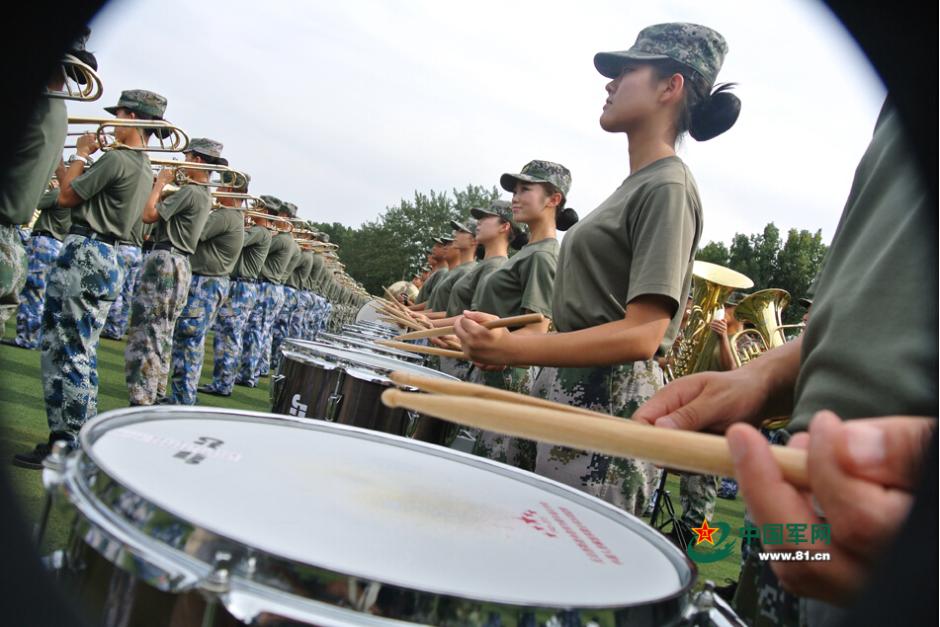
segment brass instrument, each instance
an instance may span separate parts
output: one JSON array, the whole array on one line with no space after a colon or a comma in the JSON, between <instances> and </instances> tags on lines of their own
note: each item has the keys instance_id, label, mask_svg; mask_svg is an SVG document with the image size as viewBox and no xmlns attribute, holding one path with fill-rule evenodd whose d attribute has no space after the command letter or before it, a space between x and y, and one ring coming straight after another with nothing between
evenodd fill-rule
<instances>
[{"instance_id":1,"label":"brass instrument","mask_svg":"<svg viewBox=\"0 0 940 627\"><path fill-rule=\"evenodd\" d=\"M120 148L150 152L182 152L188 147L189 137L182 129L165 120L151 120L116 118L74 117L68 117L68 124L76 126L95 126L95 130L87 131L73 131L66 134L71 137L80 136L90 132L95 135L101 150L105 151ZM113 131L117 128L132 128L146 130L151 130L159 142L159 146L148 145L141 148L133 148L115 141ZM77 144L67 144L64 148L75 148ZM112 129L111 133L106 129Z\"/></svg>"},{"instance_id":2,"label":"brass instrument","mask_svg":"<svg viewBox=\"0 0 940 627\"><path fill-rule=\"evenodd\" d=\"M693 285L692 306L687 319L680 333L680 340L669 352L665 374L668 381L684 376L709 369L718 338L709 328L717 311L722 310L725 300L735 290L748 289L753 286L753 281L745 275L719 265L695 260L693 267Z\"/></svg>"},{"instance_id":3,"label":"brass instrument","mask_svg":"<svg viewBox=\"0 0 940 627\"><path fill-rule=\"evenodd\" d=\"M45 95L51 98L58 98L78 101L91 102L99 99L103 93L103 84L101 79L94 69L70 54L65 54L62 63L64 78L63 88L59 90L46 90Z\"/></svg>"},{"instance_id":4,"label":"brass instrument","mask_svg":"<svg viewBox=\"0 0 940 627\"><path fill-rule=\"evenodd\" d=\"M269 221L268 229L281 233L289 233L293 231L293 225L289 219L274 215L257 211L247 209L242 211L246 219L251 218L262 218Z\"/></svg>"},{"instance_id":5,"label":"brass instrument","mask_svg":"<svg viewBox=\"0 0 940 627\"><path fill-rule=\"evenodd\" d=\"M248 207L254 209L263 209L265 206L264 201L259 197L250 194L237 192L224 192L215 190L210 193L214 199L233 199L248 203ZM229 207L232 208L242 208L241 206ZM229 206L219 204L215 206ZM169 185L165 187L170 187Z\"/></svg>"},{"instance_id":6,"label":"brass instrument","mask_svg":"<svg viewBox=\"0 0 940 627\"><path fill-rule=\"evenodd\" d=\"M803 324L791 324L787 325L782 323L782 313L790 301L790 295L786 290L774 288L759 291L749 295L738 303L735 310L735 318L741 322L753 324L753 328L743 329L730 338L732 354L736 367L739 367L768 350L784 345L788 340L785 334L786 329L803 328Z\"/></svg>"},{"instance_id":7,"label":"brass instrument","mask_svg":"<svg viewBox=\"0 0 940 627\"><path fill-rule=\"evenodd\" d=\"M227 166L213 164L161 159L150 159L151 165L159 167L176 169L176 181L178 185L191 184L212 187L227 187L238 188L247 187L248 180L246 175ZM184 173L185 169L219 173L219 178L210 178L205 182L193 180Z\"/></svg>"}]
</instances>

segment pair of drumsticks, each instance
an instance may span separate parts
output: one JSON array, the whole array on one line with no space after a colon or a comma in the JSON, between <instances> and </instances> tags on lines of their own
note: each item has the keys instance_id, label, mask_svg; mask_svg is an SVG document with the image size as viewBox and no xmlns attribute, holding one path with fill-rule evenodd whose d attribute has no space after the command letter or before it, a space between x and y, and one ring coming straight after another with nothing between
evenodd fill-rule
<instances>
[{"instance_id":1,"label":"pair of drumsticks","mask_svg":"<svg viewBox=\"0 0 940 627\"><path fill-rule=\"evenodd\" d=\"M659 465L692 473L732 477L734 468L726 440L723 436L656 427L581 408L569 406L508 391L475 384L425 377L403 372L394 372L389 377L397 384L426 391L431 394L413 393L391 387L382 394L382 402L389 407L400 407L472 427L551 444L598 452L618 457L637 458ZM805 451L774 445L770 449L786 480L797 488L809 487Z\"/></svg>"}]
</instances>

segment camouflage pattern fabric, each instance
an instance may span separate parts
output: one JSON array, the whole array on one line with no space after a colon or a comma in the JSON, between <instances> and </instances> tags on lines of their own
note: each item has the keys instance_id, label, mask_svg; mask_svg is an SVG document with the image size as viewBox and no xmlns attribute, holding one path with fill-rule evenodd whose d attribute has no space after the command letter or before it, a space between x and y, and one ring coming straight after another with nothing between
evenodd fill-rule
<instances>
[{"instance_id":1,"label":"camouflage pattern fabric","mask_svg":"<svg viewBox=\"0 0 940 627\"><path fill-rule=\"evenodd\" d=\"M738 484L734 478L726 477L721 479L717 494L720 498L733 499L736 497L738 490Z\"/></svg>"},{"instance_id":2,"label":"camouflage pattern fabric","mask_svg":"<svg viewBox=\"0 0 940 627\"><path fill-rule=\"evenodd\" d=\"M188 258L163 250L154 250L146 258L142 267L137 292L132 303L130 325L125 353L125 376L131 405L153 405L162 389L164 396L170 361L174 326L186 303L191 276L191 271Z\"/></svg>"},{"instance_id":3,"label":"camouflage pattern fabric","mask_svg":"<svg viewBox=\"0 0 940 627\"><path fill-rule=\"evenodd\" d=\"M327 327L327 324L331 316L333 308L332 304L322 296L316 295L319 303L319 308L317 312L311 314L311 318L308 322L313 330L310 337L314 338Z\"/></svg>"},{"instance_id":4,"label":"camouflage pattern fabric","mask_svg":"<svg viewBox=\"0 0 940 627\"><path fill-rule=\"evenodd\" d=\"M307 339L307 321L310 309L317 306L313 296L309 291L303 290L296 290L297 305L291 314L288 322L287 331L287 337L292 338Z\"/></svg>"},{"instance_id":5,"label":"camouflage pattern fabric","mask_svg":"<svg viewBox=\"0 0 940 627\"><path fill-rule=\"evenodd\" d=\"M264 349L261 355L258 366L258 377L270 375L270 365L276 324L286 299L286 291L287 287L283 285L277 285L280 296L279 305L276 312L273 314L270 326L264 328L263 347Z\"/></svg>"},{"instance_id":6,"label":"camouflage pattern fabric","mask_svg":"<svg viewBox=\"0 0 940 627\"><path fill-rule=\"evenodd\" d=\"M28 261L26 252L16 228L11 226L0 225L0 332L4 331L6 320L15 313L19 295L22 290L26 280Z\"/></svg>"},{"instance_id":7,"label":"camouflage pattern fabric","mask_svg":"<svg viewBox=\"0 0 940 627\"><path fill-rule=\"evenodd\" d=\"M711 521L713 516L717 495L717 478L713 476L687 474L681 472L679 493L680 503L683 509L682 521L691 527L699 527L704 519Z\"/></svg>"},{"instance_id":8,"label":"camouflage pattern fabric","mask_svg":"<svg viewBox=\"0 0 940 627\"><path fill-rule=\"evenodd\" d=\"M553 401L602 412L627 419L662 386L663 378L660 368L653 360L646 360L617 366L586 368L545 368L540 371L533 385L532 395ZM634 459L616 458L605 455L540 443L537 448L536 473L576 488L602 499L637 516L644 514L650 496L661 473L654 465Z\"/></svg>"},{"instance_id":9,"label":"camouflage pattern fabric","mask_svg":"<svg viewBox=\"0 0 940 627\"><path fill-rule=\"evenodd\" d=\"M258 290L258 283L235 279L231 283L228 295L219 310L214 327L214 343L213 348L214 356L212 390L224 394L231 394L241 356L247 322L257 298Z\"/></svg>"},{"instance_id":10,"label":"camouflage pattern fabric","mask_svg":"<svg viewBox=\"0 0 940 627\"><path fill-rule=\"evenodd\" d=\"M301 304L300 291L289 286L283 285L284 301L276 319L272 333L271 348L268 367L262 366L261 373L265 374L271 370L277 370L280 362L280 347L284 339L292 337L289 333L290 320L293 314Z\"/></svg>"},{"instance_id":11,"label":"camouflage pattern fabric","mask_svg":"<svg viewBox=\"0 0 940 627\"><path fill-rule=\"evenodd\" d=\"M16 324L17 332L14 343L23 348L35 349L39 347L41 325L45 296L47 274L54 264L63 244L52 237L41 235L32 237L27 245L28 257L28 270L25 284L19 295L20 302L16 316Z\"/></svg>"},{"instance_id":12,"label":"camouflage pattern fabric","mask_svg":"<svg viewBox=\"0 0 940 627\"><path fill-rule=\"evenodd\" d=\"M42 322L40 363L48 425L51 433L70 434L73 439L86 421L97 413L98 382L96 353L100 335L110 303L116 298L122 276L114 246L76 235L69 235L48 276Z\"/></svg>"},{"instance_id":13,"label":"camouflage pattern fabric","mask_svg":"<svg viewBox=\"0 0 940 627\"><path fill-rule=\"evenodd\" d=\"M506 173L501 176L500 183L504 190L514 192L517 181L533 183L548 183L560 191L565 198L567 198L571 187L571 174L569 169L561 164L549 161L539 160L533 160L526 164L518 174Z\"/></svg>"},{"instance_id":14,"label":"camouflage pattern fabric","mask_svg":"<svg viewBox=\"0 0 940 627\"><path fill-rule=\"evenodd\" d=\"M196 275L192 278L185 307L176 322L173 337L172 360L171 365L172 379L170 401L175 404L195 405L197 397L197 389L203 365L206 335L213 324L220 307L228 292L230 280L227 276L210 276Z\"/></svg>"},{"instance_id":15,"label":"camouflage pattern fabric","mask_svg":"<svg viewBox=\"0 0 940 627\"><path fill-rule=\"evenodd\" d=\"M123 244L118 247L119 262L122 266L124 278L120 293L117 299L110 308L102 336L117 340L122 339L127 329L131 303L139 281L140 270L144 259L140 248L132 245Z\"/></svg>"},{"instance_id":16,"label":"camouflage pattern fabric","mask_svg":"<svg viewBox=\"0 0 940 627\"><path fill-rule=\"evenodd\" d=\"M529 471L534 471L536 459L536 445L534 441L481 430L472 430L475 440L473 454ZM470 382L524 394L531 394L532 372L530 368L508 367L501 371L484 371L476 367L468 374Z\"/></svg>"},{"instance_id":17,"label":"camouflage pattern fabric","mask_svg":"<svg viewBox=\"0 0 940 627\"><path fill-rule=\"evenodd\" d=\"M238 375L236 383L256 388L259 377L261 362L264 355L270 352L271 329L283 303L283 292L280 286L263 280L258 287L258 295L243 331L243 345Z\"/></svg>"}]
</instances>

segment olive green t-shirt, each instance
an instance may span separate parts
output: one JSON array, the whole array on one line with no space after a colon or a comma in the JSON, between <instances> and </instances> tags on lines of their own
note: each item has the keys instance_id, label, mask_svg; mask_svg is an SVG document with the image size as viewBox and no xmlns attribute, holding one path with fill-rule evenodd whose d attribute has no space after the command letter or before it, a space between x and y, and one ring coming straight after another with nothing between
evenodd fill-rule
<instances>
[{"instance_id":1,"label":"olive green t-shirt","mask_svg":"<svg viewBox=\"0 0 940 627\"><path fill-rule=\"evenodd\" d=\"M47 231L51 233L53 238L63 242L71 226L71 209L59 207L56 203L58 196L58 190L49 190L43 194L37 206L41 211L32 229L34 233L38 231Z\"/></svg>"},{"instance_id":2,"label":"olive green t-shirt","mask_svg":"<svg viewBox=\"0 0 940 627\"><path fill-rule=\"evenodd\" d=\"M270 246L265 260L260 273L260 278L265 281L276 284L282 284L282 277L293 254L294 248L296 245L289 233L278 233L272 237Z\"/></svg>"},{"instance_id":3,"label":"olive green t-shirt","mask_svg":"<svg viewBox=\"0 0 940 627\"><path fill-rule=\"evenodd\" d=\"M65 103L62 99L42 97L36 104L22 138L6 170L0 174L0 219L11 224L25 224L29 222L61 158L62 147L65 143L68 116Z\"/></svg>"},{"instance_id":4,"label":"olive green t-shirt","mask_svg":"<svg viewBox=\"0 0 940 627\"><path fill-rule=\"evenodd\" d=\"M463 311L471 308L474 294L478 286L483 280L500 267L509 259L505 256L487 258L478 262L473 268L453 284L445 313L449 317L460 315Z\"/></svg>"},{"instance_id":5,"label":"olive green t-shirt","mask_svg":"<svg viewBox=\"0 0 940 627\"><path fill-rule=\"evenodd\" d=\"M149 232L149 225L145 225L140 219L132 227L130 237L129 239L124 241L128 244L139 247L143 244L145 233Z\"/></svg>"},{"instance_id":6,"label":"olive green t-shirt","mask_svg":"<svg viewBox=\"0 0 940 627\"><path fill-rule=\"evenodd\" d=\"M428 309L435 311L446 311L452 289L455 283L469 272L471 272L476 265L477 261L472 261L462 264L450 270L440 281L435 287L428 302Z\"/></svg>"},{"instance_id":7,"label":"olive green t-shirt","mask_svg":"<svg viewBox=\"0 0 940 627\"><path fill-rule=\"evenodd\" d=\"M938 389L937 370L938 355L937 246L936 211L896 113L886 101L869 147L858 165L852 187L823 266L814 283L814 300L802 342L801 367L795 390L791 430L805 430L816 411L828 408L844 419L893 415L937 416Z\"/></svg>"},{"instance_id":8,"label":"olive green t-shirt","mask_svg":"<svg viewBox=\"0 0 940 627\"><path fill-rule=\"evenodd\" d=\"M188 184L182 186L179 190L159 203L157 209L162 221L158 243L169 241L174 247L192 255L195 251L204 227L209 217L212 205L211 194L206 186Z\"/></svg>"},{"instance_id":9,"label":"olive green t-shirt","mask_svg":"<svg viewBox=\"0 0 940 627\"><path fill-rule=\"evenodd\" d=\"M307 275L304 281L304 287L309 291L315 292L319 289L318 280L322 271L324 266L324 262L321 254L311 252L312 256L311 265Z\"/></svg>"},{"instance_id":10,"label":"olive green t-shirt","mask_svg":"<svg viewBox=\"0 0 940 627\"><path fill-rule=\"evenodd\" d=\"M288 280L302 259L302 252L295 241L291 240L292 248L290 257L282 273L280 282L283 284L287 284L291 287L295 287L295 286L288 284Z\"/></svg>"},{"instance_id":11,"label":"olive green t-shirt","mask_svg":"<svg viewBox=\"0 0 940 627\"><path fill-rule=\"evenodd\" d=\"M415 302L419 304L423 303L429 300L438 281L439 281L450 271L446 265L442 265L431 274L420 290Z\"/></svg>"},{"instance_id":12,"label":"olive green t-shirt","mask_svg":"<svg viewBox=\"0 0 940 627\"><path fill-rule=\"evenodd\" d=\"M227 276L231 274L241 252L245 235L243 214L240 210L231 208L219 208L211 211L200 236L196 251L190 260L192 273L210 276Z\"/></svg>"},{"instance_id":13,"label":"olive green t-shirt","mask_svg":"<svg viewBox=\"0 0 940 627\"><path fill-rule=\"evenodd\" d=\"M232 273L232 278L257 279L268 253L272 240L271 232L266 228L259 226L252 226L245 232L242 248Z\"/></svg>"},{"instance_id":14,"label":"olive green t-shirt","mask_svg":"<svg viewBox=\"0 0 940 627\"><path fill-rule=\"evenodd\" d=\"M476 291L472 309L504 317L522 315L526 312L539 313L552 318L552 297L559 246L558 239L548 238L525 246L517 253L489 275Z\"/></svg>"},{"instance_id":15,"label":"olive green t-shirt","mask_svg":"<svg viewBox=\"0 0 940 627\"><path fill-rule=\"evenodd\" d=\"M683 311L679 304L684 303L691 283L694 257L702 231L702 210L696 183L685 164L677 157L668 157L657 161L631 174L614 193L567 232L560 252L552 308L555 327L560 332L574 331L622 319L626 305L638 296L654 294L667 297L675 310L658 352L663 355L672 345L681 323Z\"/></svg>"},{"instance_id":16,"label":"olive green t-shirt","mask_svg":"<svg viewBox=\"0 0 940 627\"><path fill-rule=\"evenodd\" d=\"M288 285L296 289L301 290L306 289L305 284L306 278L312 266L313 258L314 254L310 251L301 251L299 263L295 267L286 281Z\"/></svg>"},{"instance_id":17,"label":"olive green t-shirt","mask_svg":"<svg viewBox=\"0 0 940 627\"><path fill-rule=\"evenodd\" d=\"M72 181L71 188L84 201L72 211L72 224L85 223L96 232L112 236L120 240L128 241L135 224L141 220L143 210L153 185L153 175L148 155L141 151L115 149L105 153L82 174Z\"/></svg>"}]
</instances>

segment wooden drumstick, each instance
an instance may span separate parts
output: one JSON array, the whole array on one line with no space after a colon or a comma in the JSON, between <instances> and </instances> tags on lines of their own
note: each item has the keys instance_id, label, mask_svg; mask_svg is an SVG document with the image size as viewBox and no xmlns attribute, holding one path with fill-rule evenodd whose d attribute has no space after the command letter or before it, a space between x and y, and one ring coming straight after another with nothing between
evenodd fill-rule
<instances>
[{"instance_id":1,"label":"wooden drumstick","mask_svg":"<svg viewBox=\"0 0 940 627\"><path fill-rule=\"evenodd\" d=\"M542 322L545 320L544 315L536 313L509 317L490 321L482 324L484 328L491 329L509 327L519 327ZM438 337L455 334L455 330L454 326L447 326L421 331L417 331L398 336L394 339L405 340Z\"/></svg>"},{"instance_id":2,"label":"wooden drumstick","mask_svg":"<svg viewBox=\"0 0 940 627\"><path fill-rule=\"evenodd\" d=\"M398 314L394 313L390 310L385 310L386 315L396 320L398 325L408 328L418 330L422 329L423 327L415 321L406 319L402 316Z\"/></svg>"},{"instance_id":3,"label":"wooden drumstick","mask_svg":"<svg viewBox=\"0 0 940 627\"><path fill-rule=\"evenodd\" d=\"M723 436L654 427L624 420L608 420L523 404L461 396L414 393L391 388L382 393L382 402L388 407L401 407L468 426L551 444L598 452L618 457L638 458L659 465L694 473L721 476L734 476L734 467L726 441ZM806 489L809 485L805 451L772 445L771 451L786 480L796 487Z\"/></svg>"},{"instance_id":4,"label":"wooden drumstick","mask_svg":"<svg viewBox=\"0 0 940 627\"><path fill-rule=\"evenodd\" d=\"M632 424L631 421L607 414L587 409L563 404L510 391L479 384L435 378L419 375L404 371L394 371L388 376L392 381L403 386L422 390L433 393L478 398L529 405L559 411L568 411L576 414Z\"/></svg>"},{"instance_id":5,"label":"wooden drumstick","mask_svg":"<svg viewBox=\"0 0 940 627\"><path fill-rule=\"evenodd\" d=\"M388 340L376 340L376 343L386 346L406 351L464 360L468 360L468 356L459 351L448 350L434 347L416 345Z\"/></svg>"},{"instance_id":6,"label":"wooden drumstick","mask_svg":"<svg viewBox=\"0 0 940 627\"><path fill-rule=\"evenodd\" d=\"M394 304L396 308L402 310L409 311L390 291L387 287L383 285L382 287L388 301Z\"/></svg>"}]
</instances>

